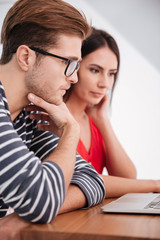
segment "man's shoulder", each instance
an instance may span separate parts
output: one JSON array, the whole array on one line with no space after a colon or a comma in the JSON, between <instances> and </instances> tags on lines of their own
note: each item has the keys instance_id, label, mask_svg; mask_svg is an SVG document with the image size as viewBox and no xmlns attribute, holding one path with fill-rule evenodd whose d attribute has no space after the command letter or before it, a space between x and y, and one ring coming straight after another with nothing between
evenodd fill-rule
<instances>
[{"instance_id":1,"label":"man's shoulder","mask_svg":"<svg viewBox=\"0 0 160 240\"><path fill-rule=\"evenodd\" d=\"M3 86L0 81L0 112L6 114L10 116L9 107L8 109L8 104L5 93Z\"/></svg>"},{"instance_id":2,"label":"man's shoulder","mask_svg":"<svg viewBox=\"0 0 160 240\"><path fill-rule=\"evenodd\" d=\"M10 116L10 112L9 111L7 102L4 101L4 97L0 94L0 111L1 115L6 115Z\"/></svg>"}]
</instances>

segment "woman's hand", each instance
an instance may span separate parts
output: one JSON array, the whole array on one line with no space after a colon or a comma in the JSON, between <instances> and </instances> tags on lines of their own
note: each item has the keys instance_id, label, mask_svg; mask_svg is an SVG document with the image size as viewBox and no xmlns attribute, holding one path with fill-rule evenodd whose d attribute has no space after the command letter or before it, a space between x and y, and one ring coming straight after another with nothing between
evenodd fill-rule
<instances>
[{"instance_id":1,"label":"woman's hand","mask_svg":"<svg viewBox=\"0 0 160 240\"><path fill-rule=\"evenodd\" d=\"M102 99L97 105L90 106L89 105L86 109L87 116L88 115L92 118L94 122L97 126L98 127L100 123L101 119L106 120L108 119L108 114L110 103L110 99L108 94L106 92L106 94Z\"/></svg>"}]
</instances>

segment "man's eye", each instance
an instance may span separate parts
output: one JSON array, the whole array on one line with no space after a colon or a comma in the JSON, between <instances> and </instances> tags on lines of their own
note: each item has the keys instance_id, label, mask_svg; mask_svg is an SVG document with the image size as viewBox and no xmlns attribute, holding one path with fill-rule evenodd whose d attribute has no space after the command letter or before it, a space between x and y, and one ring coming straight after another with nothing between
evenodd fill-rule
<instances>
[{"instance_id":1,"label":"man's eye","mask_svg":"<svg viewBox=\"0 0 160 240\"><path fill-rule=\"evenodd\" d=\"M62 61L66 66L68 64L68 60L62 60Z\"/></svg>"}]
</instances>

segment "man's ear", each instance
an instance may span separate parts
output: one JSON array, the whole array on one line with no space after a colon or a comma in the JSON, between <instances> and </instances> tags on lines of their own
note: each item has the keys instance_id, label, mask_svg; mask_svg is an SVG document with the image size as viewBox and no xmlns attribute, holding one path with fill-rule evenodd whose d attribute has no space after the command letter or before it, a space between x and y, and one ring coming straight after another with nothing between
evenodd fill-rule
<instances>
[{"instance_id":1,"label":"man's ear","mask_svg":"<svg viewBox=\"0 0 160 240\"><path fill-rule=\"evenodd\" d=\"M20 45L22 46L19 46L16 52L16 54L17 62L20 68L24 71L28 71L30 67L34 65L36 60L36 55L29 47L25 45Z\"/></svg>"}]
</instances>

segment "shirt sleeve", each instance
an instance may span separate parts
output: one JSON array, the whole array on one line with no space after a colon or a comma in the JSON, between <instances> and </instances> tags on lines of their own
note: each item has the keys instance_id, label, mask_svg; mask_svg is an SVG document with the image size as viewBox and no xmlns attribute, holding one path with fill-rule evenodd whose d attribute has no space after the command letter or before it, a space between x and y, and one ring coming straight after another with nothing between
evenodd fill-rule
<instances>
[{"instance_id":1,"label":"shirt sleeve","mask_svg":"<svg viewBox=\"0 0 160 240\"><path fill-rule=\"evenodd\" d=\"M83 159L82 158L78 153L76 156L76 162L75 169L71 183L78 186L83 192L87 200L87 205L83 208L88 208L95 205L100 203L104 200L105 196L105 189L103 180L93 167L93 166Z\"/></svg>"},{"instance_id":2,"label":"shirt sleeve","mask_svg":"<svg viewBox=\"0 0 160 240\"><path fill-rule=\"evenodd\" d=\"M74 172L71 183L72 184L76 185L81 189L85 196L87 200L87 204L84 208L88 208L102 202L105 197L105 190L104 183L102 179L95 169L94 169L92 165L90 164L85 160L78 154L76 154L76 160ZM48 135L47 140L47 142L50 146L50 151L55 149L58 144L59 140L59 138L55 135L51 136L50 139ZM39 156L40 157L39 153L40 155L41 150L37 148L35 144L32 144L32 148L34 145L34 149ZM46 145L45 143L42 149L43 149L43 157L47 155L49 150L45 151L45 147ZM41 134L39 132L39 138L36 135L36 139L38 138L38 142L40 142L40 136Z\"/></svg>"},{"instance_id":3,"label":"shirt sleeve","mask_svg":"<svg viewBox=\"0 0 160 240\"><path fill-rule=\"evenodd\" d=\"M64 200L65 194L65 189L64 178L63 174L61 170L57 164L50 161L46 161L42 163L38 157L31 151L27 147L14 129L9 117L5 112L0 101L0 206L0 212L3 212L3 207L9 206L13 208L18 215L26 220L33 222L42 223L51 222L57 214Z\"/></svg>"}]
</instances>

